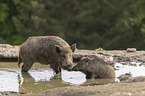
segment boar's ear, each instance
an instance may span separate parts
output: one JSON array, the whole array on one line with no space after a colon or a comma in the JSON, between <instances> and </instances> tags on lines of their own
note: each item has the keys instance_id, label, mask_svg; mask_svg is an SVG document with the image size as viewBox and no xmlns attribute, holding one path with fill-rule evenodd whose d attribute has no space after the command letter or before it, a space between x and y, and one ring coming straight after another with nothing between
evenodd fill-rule
<instances>
[{"instance_id":1,"label":"boar's ear","mask_svg":"<svg viewBox=\"0 0 145 96\"><path fill-rule=\"evenodd\" d=\"M72 47L70 47L72 50L72 52L75 52L76 48L76 43L70 46Z\"/></svg>"},{"instance_id":2,"label":"boar's ear","mask_svg":"<svg viewBox=\"0 0 145 96\"><path fill-rule=\"evenodd\" d=\"M55 45L56 49L56 53L61 54L62 49L63 48L58 45Z\"/></svg>"},{"instance_id":3,"label":"boar's ear","mask_svg":"<svg viewBox=\"0 0 145 96\"><path fill-rule=\"evenodd\" d=\"M88 61L93 59L89 57L88 57L82 57L81 60L85 60Z\"/></svg>"}]
</instances>

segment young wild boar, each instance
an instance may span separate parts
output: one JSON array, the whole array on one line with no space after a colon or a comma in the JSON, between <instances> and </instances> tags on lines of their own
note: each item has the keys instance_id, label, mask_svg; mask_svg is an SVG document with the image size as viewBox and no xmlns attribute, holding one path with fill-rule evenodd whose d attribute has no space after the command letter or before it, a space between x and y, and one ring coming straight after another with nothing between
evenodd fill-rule
<instances>
[{"instance_id":1,"label":"young wild boar","mask_svg":"<svg viewBox=\"0 0 145 96\"><path fill-rule=\"evenodd\" d=\"M84 73L85 75L86 73L86 77L87 79L102 78L113 78L115 77L115 73L114 70L110 65L106 64L106 62L102 59L98 58L94 58L84 57L78 62L79 63L70 70L75 71L80 71Z\"/></svg>"},{"instance_id":2,"label":"young wild boar","mask_svg":"<svg viewBox=\"0 0 145 96\"><path fill-rule=\"evenodd\" d=\"M35 37L30 37L20 46L18 62L18 66L20 66L20 63L23 62L22 70L23 72L27 72L32 66L34 62L40 62L42 64L50 64L50 67L57 73L61 72L61 68L65 69L69 69L72 66L73 62L72 56L72 52L74 52L76 47L76 44L74 44L71 46L68 45L68 43L59 37L55 36L37 36Z\"/></svg>"}]
</instances>

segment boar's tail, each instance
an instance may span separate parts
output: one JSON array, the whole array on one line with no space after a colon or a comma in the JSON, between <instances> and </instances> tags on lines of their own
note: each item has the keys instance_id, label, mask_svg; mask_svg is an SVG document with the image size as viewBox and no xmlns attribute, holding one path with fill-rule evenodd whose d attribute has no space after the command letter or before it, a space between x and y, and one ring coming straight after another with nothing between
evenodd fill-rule
<instances>
[{"instance_id":1,"label":"boar's tail","mask_svg":"<svg viewBox=\"0 0 145 96\"><path fill-rule=\"evenodd\" d=\"M22 59L19 55L18 60L18 66L20 69L20 64L22 61Z\"/></svg>"}]
</instances>

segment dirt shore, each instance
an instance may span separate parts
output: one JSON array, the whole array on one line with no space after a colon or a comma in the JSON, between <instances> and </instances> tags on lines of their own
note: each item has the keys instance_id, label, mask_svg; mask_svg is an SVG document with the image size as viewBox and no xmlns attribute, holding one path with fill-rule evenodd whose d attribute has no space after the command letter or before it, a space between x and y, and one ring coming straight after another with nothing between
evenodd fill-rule
<instances>
[{"instance_id":1,"label":"dirt shore","mask_svg":"<svg viewBox=\"0 0 145 96\"><path fill-rule=\"evenodd\" d=\"M133 82L131 83L111 83L103 85L86 86L73 86L61 87L52 89L37 93L27 94L8 94L11 96L145 96L145 82Z\"/></svg>"},{"instance_id":2,"label":"dirt shore","mask_svg":"<svg viewBox=\"0 0 145 96\"><path fill-rule=\"evenodd\" d=\"M95 57L93 56L97 57L96 56L103 59L110 64L112 64L117 61L131 61L135 60L143 62L145 62L145 51L137 51L139 50L135 51L137 50L133 51L121 50L105 50L101 49L100 51L100 49L90 50L84 50L80 49L82 50L79 49L78 51L77 49L73 55L74 62L75 61L79 61L80 59L80 58L88 56L86 57ZM6 61L7 59L11 60L15 59L16 61L19 55L19 46L14 46L7 44L0 44L0 61L4 60Z\"/></svg>"},{"instance_id":3,"label":"dirt shore","mask_svg":"<svg viewBox=\"0 0 145 96\"><path fill-rule=\"evenodd\" d=\"M78 51L77 49L73 55L73 57L74 61L78 61L83 57L96 57L96 56L103 59L110 64L112 64L117 61L117 62L120 61L131 61L135 60L143 62L145 62L145 51L138 51L138 50L133 52L129 52L126 50L102 50L104 49L100 50L99 49L91 50L84 50L80 49L82 50L79 49ZM19 52L19 46L14 46L7 44L0 44L0 61L1 61L5 60L4 61L8 60L9 61L13 60L17 60Z\"/></svg>"}]
</instances>

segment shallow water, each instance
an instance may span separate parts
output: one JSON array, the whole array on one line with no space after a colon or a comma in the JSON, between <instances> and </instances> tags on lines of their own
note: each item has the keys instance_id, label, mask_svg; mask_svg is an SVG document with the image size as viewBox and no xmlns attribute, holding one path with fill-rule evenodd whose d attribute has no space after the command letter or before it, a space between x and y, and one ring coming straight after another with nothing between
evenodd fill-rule
<instances>
[{"instance_id":1,"label":"shallow water","mask_svg":"<svg viewBox=\"0 0 145 96\"><path fill-rule=\"evenodd\" d=\"M107 79L99 79L89 80L85 79L85 74L82 73L78 71L79 72L73 72L75 71L69 72L65 70L62 70L61 77L61 79L51 79L54 77L60 75L55 75L54 71L47 65L40 65L39 63L35 63L34 65L29 72L30 73L22 73L20 69L17 67L17 63L15 62L0 62L0 90L1 92L6 91L13 91L18 92L31 93L38 92L58 87L69 86L78 86L83 84L84 85L89 83L102 84L116 81L120 81L116 78L120 76L119 75L131 72L132 73L134 77L139 76L145 76L145 65L141 63L129 62L131 63L122 63L124 64L119 63L115 63L115 64L114 68L118 70L115 70L116 76L115 78Z\"/></svg>"},{"instance_id":2,"label":"shallow water","mask_svg":"<svg viewBox=\"0 0 145 96\"><path fill-rule=\"evenodd\" d=\"M139 62L123 62L119 63L115 63L115 69L116 69L118 70L115 70L116 80L116 81L120 81L116 78L118 77L122 74L129 73L129 72L134 76L132 77L141 76L145 76L145 63Z\"/></svg>"}]
</instances>

